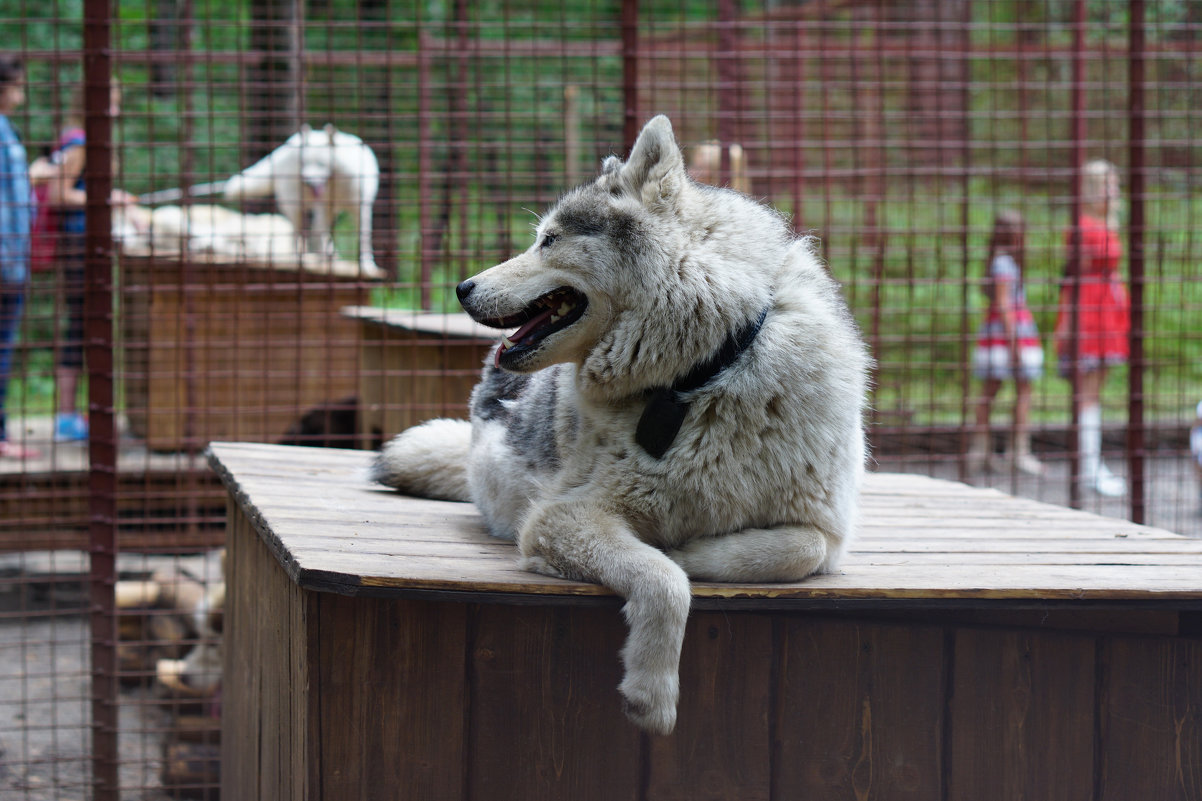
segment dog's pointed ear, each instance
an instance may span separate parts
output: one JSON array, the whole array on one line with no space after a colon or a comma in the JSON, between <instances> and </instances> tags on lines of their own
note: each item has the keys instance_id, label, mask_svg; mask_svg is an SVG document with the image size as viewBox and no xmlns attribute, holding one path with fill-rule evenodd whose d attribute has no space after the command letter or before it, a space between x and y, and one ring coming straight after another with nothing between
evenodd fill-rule
<instances>
[{"instance_id":1,"label":"dog's pointed ear","mask_svg":"<svg viewBox=\"0 0 1202 801\"><path fill-rule=\"evenodd\" d=\"M305 135L309 134L312 130L311 126L307 123L303 123L301 127L300 132Z\"/></svg>"},{"instance_id":2,"label":"dog's pointed ear","mask_svg":"<svg viewBox=\"0 0 1202 801\"><path fill-rule=\"evenodd\" d=\"M601 170L601 175L610 175L620 170L623 165L622 159L612 155L605 158L602 163Z\"/></svg>"},{"instance_id":3,"label":"dog's pointed ear","mask_svg":"<svg viewBox=\"0 0 1202 801\"><path fill-rule=\"evenodd\" d=\"M675 198L687 180L683 157L674 136L670 121L665 115L658 115L646 124L633 146L629 159L622 167L622 173L624 178L645 203L661 202Z\"/></svg>"},{"instance_id":4,"label":"dog's pointed ear","mask_svg":"<svg viewBox=\"0 0 1202 801\"><path fill-rule=\"evenodd\" d=\"M330 143L333 144L335 139L336 130L335 126L331 123L327 123L323 129L327 136Z\"/></svg>"}]
</instances>

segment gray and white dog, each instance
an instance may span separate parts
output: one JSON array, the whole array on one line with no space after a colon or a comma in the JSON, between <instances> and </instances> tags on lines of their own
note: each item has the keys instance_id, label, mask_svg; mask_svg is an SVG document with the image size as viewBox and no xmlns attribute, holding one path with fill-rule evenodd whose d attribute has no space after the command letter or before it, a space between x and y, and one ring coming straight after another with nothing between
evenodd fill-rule
<instances>
[{"instance_id":1,"label":"gray and white dog","mask_svg":"<svg viewBox=\"0 0 1202 801\"><path fill-rule=\"evenodd\" d=\"M518 330L501 339L471 399L471 421L435 420L404 432L385 446L374 467L373 479L411 494L475 502L494 536L516 540L524 568L540 573L603 584L624 597L629 636L622 654L626 674L620 686L628 716L651 732L668 733L675 726L679 659L691 597L689 581L784 582L835 569L853 532L865 454L863 420L869 356L837 286L814 255L811 241L795 239L782 216L736 192L695 183L689 178L669 121L661 115L645 125L626 163L611 156L596 180L569 192L541 219L529 250L462 283L456 291L466 312L484 326Z\"/></svg>"}]
</instances>

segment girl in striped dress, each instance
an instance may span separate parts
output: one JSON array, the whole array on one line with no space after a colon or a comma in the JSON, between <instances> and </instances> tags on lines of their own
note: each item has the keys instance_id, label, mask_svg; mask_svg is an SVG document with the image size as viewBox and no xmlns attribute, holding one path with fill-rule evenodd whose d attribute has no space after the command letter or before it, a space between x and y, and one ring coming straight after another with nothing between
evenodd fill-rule
<instances>
[{"instance_id":1,"label":"girl in striped dress","mask_svg":"<svg viewBox=\"0 0 1202 801\"><path fill-rule=\"evenodd\" d=\"M1022 259L1024 239L1023 219L1017 212L1003 211L997 216L990 244L988 273L985 288L989 301L989 308L979 330L973 358L974 375L983 381L982 394L977 406L976 427L971 437L968 457L970 469L981 470L993 467L1007 469L1012 465L1020 471L1034 475L1043 474L1043 465L1031 454L1029 422L1032 382L1042 374L1043 351L1036 325L1026 302L1022 272ZM992 404L1003 382L1015 381L1016 394L1010 440L1006 458L993 458L989 428Z\"/></svg>"}]
</instances>

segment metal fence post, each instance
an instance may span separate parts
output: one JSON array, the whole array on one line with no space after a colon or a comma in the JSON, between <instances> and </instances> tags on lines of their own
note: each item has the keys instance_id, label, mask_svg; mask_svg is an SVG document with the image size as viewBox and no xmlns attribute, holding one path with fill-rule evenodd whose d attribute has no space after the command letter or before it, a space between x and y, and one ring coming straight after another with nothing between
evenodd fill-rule
<instances>
[{"instance_id":1,"label":"metal fence post","mask_svg":"<svg viewBox=\"0 0 1202 801\"><path fill-rule=\"evenodd\" d=\"M1146 185L1145 154L1145 100L1144 87L1145 65L1145 0L1132 0L1130 5L1129 56L1129 162L1130 177L1129 258L1130 321L1129 344L1127 456L1129 469L1130 519L1137 523L1145 523L1147 514L1145 480L1144 347L1145 213Z\"/></svg>"},{"instance_id":2,"label":"metal fence post","mask_svg":"<svg viewBox=\"0 0 1202 801\"><path fill-rule=\"evenodd\" d=\"M86 193L84 344L88 381L89 439L89 577L91 640L92 798L96 801L117 801L119 794L118 767L118 702L115 599L116 555L116 482L117 434L115 425L112 290L112 245L110 195L113 187L111 93L112 64L110 44L113 9L109 0L86 0L84 8L83 54L84 108L88 171Z\"/></svg>"}]
</instances>

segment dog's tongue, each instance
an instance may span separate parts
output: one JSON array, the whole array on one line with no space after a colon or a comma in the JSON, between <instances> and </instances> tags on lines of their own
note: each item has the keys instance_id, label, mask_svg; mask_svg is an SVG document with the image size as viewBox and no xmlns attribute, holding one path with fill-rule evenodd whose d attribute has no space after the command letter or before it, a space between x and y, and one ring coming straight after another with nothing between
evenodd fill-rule
<instances>
[{"instance_id":1,"label":"dog's tongue","mask_svg":"<svg viewBox=\"0 0 1202 801\"><path fill-rule=\"evenodd\" d=\"M522 326L510 336L503 337L501 341L501 346L496 352L494 359L494 365L499 367L499 360L502 353L517 344L533 330L547 321L553 313L553 309L547 309L534 317Z\"/></svg>"}]
</instances>

